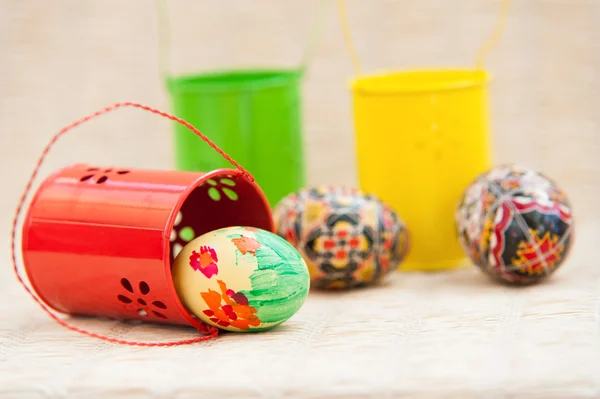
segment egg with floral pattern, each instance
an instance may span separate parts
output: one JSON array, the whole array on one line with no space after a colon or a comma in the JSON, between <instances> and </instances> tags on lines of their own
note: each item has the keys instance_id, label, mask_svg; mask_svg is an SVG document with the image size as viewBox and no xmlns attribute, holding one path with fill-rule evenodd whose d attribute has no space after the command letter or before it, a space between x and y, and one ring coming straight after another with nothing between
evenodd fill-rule
<instances>
[{"instance_id":1,"label":"egg with floral pattern","mask_svg":"<svg viewBox=\"0 0 600 399\"><path fill-rule=\"evenodd\" d=\"M318 187L304 189L289 195L280 201L274 210L276 233L292 244L301 253L309 268L312 287L326 289L343 289L360 287L376 283L400 265L408 252L408 233L405 224L396 212L376 197L356 189L340 187Z\"/></svg>"},{"instance_id":2,"label":"egg with floral pattern","mask_svg":"<svg viewBox=\"0 0 600 399\"><path fill-rule=\"evenodd\" d=\"M456 222L458 237L463 248L472 261L484 272L497 280L514 284L530 284L539 282L554 273L563 263L572 245L573 227L573 218L570 204L564 192L548 177L534 170L519 165L497 166L477 177L465 191L456 211Z\"/></svg>"},{"instance_id":3,"label":"egg with floral pattern","mask_svg":"<svg viewBox=\"0 0 600 399\"><path fill-rule=\"evenodd\" d=\"M203 234L186 244L174 260L172 269L173 281L179 297L183 304L194 316L207 323L222 329L238 332L267 330L285 322L301 308L308 294L310 282L307 266L297 250L285 240L271 232L250 227L228 227Z\"/></svg>"}]
</instances>

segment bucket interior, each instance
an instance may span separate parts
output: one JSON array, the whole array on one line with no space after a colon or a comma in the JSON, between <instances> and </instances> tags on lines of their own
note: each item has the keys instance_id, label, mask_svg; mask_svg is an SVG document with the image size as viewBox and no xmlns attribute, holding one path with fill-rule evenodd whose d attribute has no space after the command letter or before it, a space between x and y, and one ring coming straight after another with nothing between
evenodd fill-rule
<instances>
[{"instance_id":1,"label":"bucket interior","mask_svg":"<svg viewBox=\"0 0 600 399\"><path fill-rule=\"evenodd\" d=\"M269 206L260 190L238 174L234 175L229 172L216 171L203 176L196 186L183 196L178 206L174 211L168 224L170 243L170 257L171 263L184 246L195 238L205 233L226 227L239 226L250 226L259 228L269 231L273 231L273 223Z\"/></svg>"},{"instance_id":2,"label":"bucket interior","mask_svg":"<svg viewBox=\"0 0 600 399\"><path fill-rule=\"evenodd\" d=\"M285 69L251 69L247 70L232 70L216 71L168 78L166 83L169 90L172 94L196 92L231 92L260 90L297 84L301 74L299 70Z\"/></svg>"},{"instance_id":3,"label":"bucket interior","mask_svg":"<svg viewBox=\"0 0 600 399\"><path fill-rule=\"evenodd\" d=\"M351 85L354 91L363 94L379 95L431 91L437 91L459 89L483 85L489 78L488 74L482 70L450 70L423 70L385 73L374 75L360 77L354 80Z\"/></svg>"},{"instance_id":4,"label":"bucket interior","mask_svg":"<svg viewBox=\"0 0 600 399\"><path fill-rule=\"evenodd\" d=\"M179 203L175 206L167 224L169 240L169 262L164 262L167 269L168 287L173 299L179 296L175 288L170 270L176 257L183 248L187 244L195 238L211 231L226 227L239 226L251 226L273 232L274 228L271 210L262 192L257 186L243 178L239 172L228 170L217 170L202 176L180 199ZM189 323L204 332L205 327L178 299L177 306Z\"/></svg>"}]
</instances>

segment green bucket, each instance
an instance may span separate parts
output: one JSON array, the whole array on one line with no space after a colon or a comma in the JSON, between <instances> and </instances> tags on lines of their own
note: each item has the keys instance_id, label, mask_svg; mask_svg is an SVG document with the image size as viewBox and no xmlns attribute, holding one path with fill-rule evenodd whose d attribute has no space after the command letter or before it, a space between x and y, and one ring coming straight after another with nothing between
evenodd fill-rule
<instances>
[{"instance_id":1,"label":"green bucket","mask_svg":"<svg viewBox=\"0 0 600 399\"><path fill-rule=\"evenodd\" d=\"M281 69L250 69L212 72L178 77L169 77L166 81L174 113L207 134L220 147L252 173L273 207L284 196L303 187L305 183L305 171L302 132L301 91L302 71ZM203 143L197 136L181 125L175 124L174 133L176 169L194 171L206 171L229 166L226 161Z\"/></svg>"},{"instance_id":2,"label":"green bucket","mask_svg":"<svg viewBox=\"0 0 600 399\"><path fill-rule=\"evenodd\" d=\"M169 34L166 1L158 0L158 15L162 20L159 24L161 41L160 60L162 72L170 98L173 113L187 121L204 133L217 145L246 168L255 177L272 207L285 196L302 188L305 184L304 145L302 131L302 109L301 86L303 77L324 23L328 1L320 0L319 12L300 67L294 68L259 68L220 70L188 75L172 75L168 72ZM202 172L229 166L214 151L206 146L199 137L178 124L174 124L174 137L176 169Z\"/></svg>"}]
</instances>

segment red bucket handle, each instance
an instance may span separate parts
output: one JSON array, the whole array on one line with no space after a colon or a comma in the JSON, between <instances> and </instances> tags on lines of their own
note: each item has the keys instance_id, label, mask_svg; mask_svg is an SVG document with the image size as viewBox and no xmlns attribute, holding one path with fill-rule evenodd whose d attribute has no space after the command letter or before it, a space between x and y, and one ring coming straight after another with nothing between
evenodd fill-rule
<instances>
[{"instance_id":1,"label":"red bucket handle","mask_svg":"<svg viewBox=\"0 0 600 399\"><path fill-rule=\"evenodd\" d=\"M122 107L132 107L151 112L176 122L186 127L198 136L233 165L242 172L242 176L252 183L254 180L253 176L200 131L190 124L182 119L159 110L138 103L128 102L123 102L114 104L80 119L63 128L53 136L42 152L20 198L12 224L11 246L13 269L18 280L25 290L48 315L59 324L67 329L105 341L134 346L157 347L185 345L212 339L218 337L218 329L209 325L210 335L190 339L165 342L152 342L123 340L92 332L72 325L62 319L42 301L24 281L19 270L17 256L17 224L34 181L38 174L40 168L49 152L58 139L68 131L94 118Z\"/></svg>"}]
</instances>

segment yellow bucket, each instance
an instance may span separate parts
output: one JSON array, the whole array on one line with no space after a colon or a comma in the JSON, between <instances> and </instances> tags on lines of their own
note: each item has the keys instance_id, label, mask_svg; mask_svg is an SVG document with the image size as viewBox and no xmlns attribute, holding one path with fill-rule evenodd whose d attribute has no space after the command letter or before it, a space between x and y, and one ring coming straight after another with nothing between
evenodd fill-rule
<instances>
[{"instance_id":1,"label":"yellow bucket","mask_svg":"<svg viewBox=\"0 0 600 399\"><path fill-rule=\"evenodd\" d=\"M489 76L482 66L485 56L499 39L504 26L510 0L503 0L501 13L494 33L479 51L476 69L456 69L397 71L371 75L362 75L359 61L351 39L343 0L338 0L340 15L346 40L358 77L352 81L354 117L359 184L362 190L376 195L398 212L407 225L410 236L410 251L400 269L407 271L428 271L450 269L470 264L459 243L454 220L455 209L463 192L476 176L492 166L492 156L488 105L488 88Z\"/></svg>"},{"instance_id":2,"label":"yellow bucket","mask_svg":"<svg viewBox=\"0 0 600 399\"><path fill-rule=\"evenodd\" d=\"M397 72L360 77L352 82L359 185L364 191L374 193L398 212L407 224L411 239L411 249L400 270L434 270L453 268L468 263L458 241L454 223L454 211L463 191L476 176L491 166L491 152L488 113L487 73L482 70L425 70L421 71Z\"/></svg>"}]
</instances>

